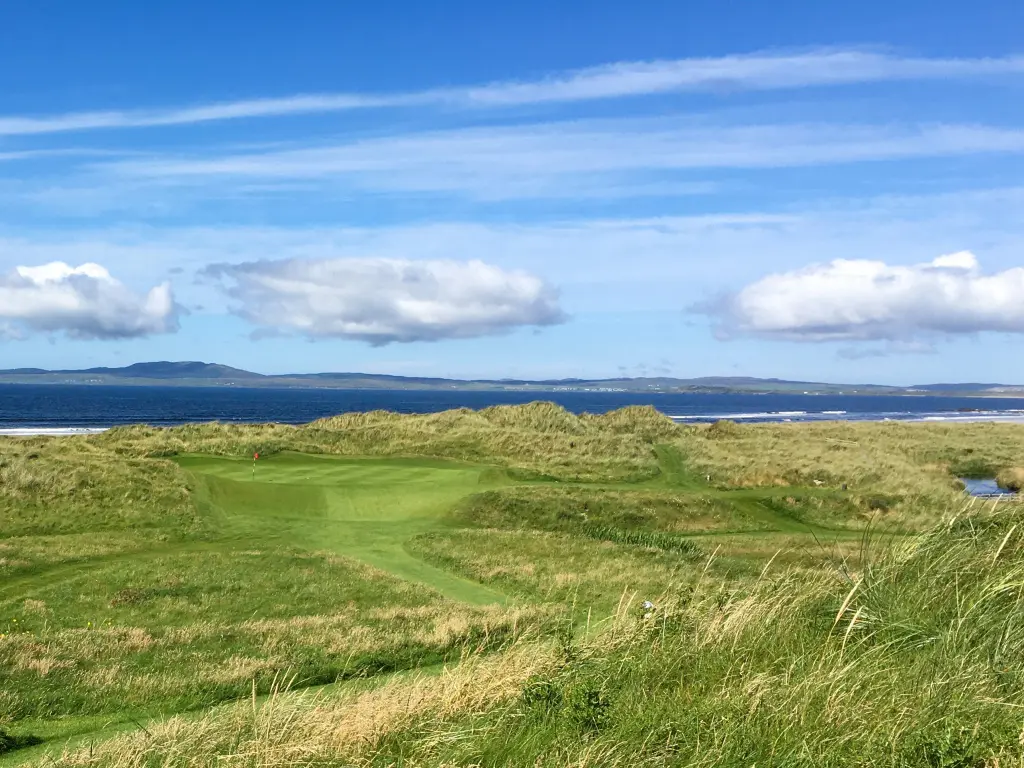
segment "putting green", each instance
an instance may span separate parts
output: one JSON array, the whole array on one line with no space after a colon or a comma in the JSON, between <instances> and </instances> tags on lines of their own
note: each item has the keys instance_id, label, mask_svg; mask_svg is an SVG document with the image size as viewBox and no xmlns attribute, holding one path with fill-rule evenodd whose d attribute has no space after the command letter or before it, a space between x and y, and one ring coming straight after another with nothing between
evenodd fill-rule
<instances>
[{"instance_id":1,"label":"putting green","mask_svg":"<svg viewBox=\"0 0 1024 768\"><path fill-rule=\"evenodd\" d=\"M360 459L284 454L258 459L254 473L252 460L191 456L178 457L177 462L196 478L197 498L224 537L248 545L263 542L332 552L357 559L411 581L427 584L451 599L477 604L503 602L504 595L428 564L406 552L405 543L418 534L445 527L444 515L460 498L509 483L505 474L492 468L426 459Z\"/></svg>"}]
</instances>

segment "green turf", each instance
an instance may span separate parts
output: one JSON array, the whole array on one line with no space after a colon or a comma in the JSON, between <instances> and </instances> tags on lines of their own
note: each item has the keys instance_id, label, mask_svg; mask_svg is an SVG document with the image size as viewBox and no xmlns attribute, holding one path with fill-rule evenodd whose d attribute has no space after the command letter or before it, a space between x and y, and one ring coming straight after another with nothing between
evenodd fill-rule
<instances>
[{"instance_id":1,"label":"green turf","mask_svg":"<svg viewBox=\"0 0 1024 768\"><path fill-rule=\"evenodd\" d=\"M504 467L434 458L358 457L271 451L255 464L231 443L231 455L138 456L130 441L81 441L81 451L57 451L55 442L0 443L0 509L5 515L0 531L0 729L57 738L181 711L194 711L246 695L253 683L264 693L281 674L295 675L298 687L433 664L469 649L486 651L526 627L549 627L558 607L576 606L575 616L610 614L622 599L675 595L703 579L726 585L757 578L768 560L800 569L831 568L856 555L865 522L864 506L838 487L723 484L693 469L681 442L659 444L607 435L586 446L597 458L573 454L589 422L566 415L569 426L540 424L532 434L549 453ZM439 427L446 453L481 462L520 451L491 423L487 450L464 448ZM522 470L534 465L562 467L557 474ZM620 444L629 446L627 464L615 463Z\"/></svg>"}]
</instances>

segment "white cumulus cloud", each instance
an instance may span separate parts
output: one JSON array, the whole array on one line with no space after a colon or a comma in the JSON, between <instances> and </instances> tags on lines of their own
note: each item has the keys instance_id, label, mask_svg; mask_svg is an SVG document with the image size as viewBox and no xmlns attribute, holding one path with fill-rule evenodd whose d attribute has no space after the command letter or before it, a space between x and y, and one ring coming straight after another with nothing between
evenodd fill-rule
<instances>
[{"instance_id":1,"label":"white cumulus cloud","mask_svg":"<svg viewBox=\"0 0 1024 768\"><path fill-rule=\"evenodd\" d=\"M769 275L749 285L708 310L720 320L720 332L726 335L745 334L798 341L869 340L905 341L932 336L988 332L1024 333L1024 268L1012 268L996 274L984 274L974 254L964 251L939 257L928 263L905 266L890 265L876 260L842 259L789 272Z\"/></svg>"},{"instance_id":2,"label":"white cumulus cloud","mask_svg":"<svg viewBox=\"0 0 1024 768\"><path fill-rule=\"evenodd\" d=\"M565 320L554 290L538 277L519 271L507 271L477 260L462 262L446 260L422 261L379 258L342 258L313 260L297 259L214 265L203 272L219 280L224 290L237 302L234 312L260 328L262 333L295 332L314 338L339 338L361 340L377 346L392 343L476 337L501 333L516 327L552 325Z\"/></svg>"},{"instance_id":3,"label":"white cumulus cloud","mask_svg":"<svg viewBox=\"0 0 1024 768\"><path fill-rule=\"evenodd\" d=\"M117 280L100 264L88 263L74 267L62 262L54 262L39 266L19 266L6 275L0 275L0 329L6 329L1 335L8 338L22 338L33 332L64 332L70 337L82 339L106 339L129 338L176 331L178 327L177 307L169 284L165 283L155 287L144 296L137 295Z\"/></svg>"}]
</instances>

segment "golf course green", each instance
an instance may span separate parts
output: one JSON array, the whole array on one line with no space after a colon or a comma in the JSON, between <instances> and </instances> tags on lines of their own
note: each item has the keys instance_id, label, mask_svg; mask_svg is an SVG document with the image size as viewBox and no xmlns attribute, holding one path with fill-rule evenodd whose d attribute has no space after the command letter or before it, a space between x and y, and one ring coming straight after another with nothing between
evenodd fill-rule
<instances>
[{"instance_id":1,"label":"golf course green","mask_svg":"<svg viewBox=\"0 0 1024 768\"><path fill-rule=\"evenodd\" d=\"M197 456L178 457L175 461L197 479L198 497L207 504L226 544L229 540L244 546L269 543L328 551L361 561L409 581L421 583L454 600L473 604L502 603L502 594L429 565L406 552L406 544L415 536L445 526L444 518L455 502L466 496L510 483L504 473L493 469L438 460L416 459L355 459L283 453L253 461Z\"/></svg>"}]
</instances>

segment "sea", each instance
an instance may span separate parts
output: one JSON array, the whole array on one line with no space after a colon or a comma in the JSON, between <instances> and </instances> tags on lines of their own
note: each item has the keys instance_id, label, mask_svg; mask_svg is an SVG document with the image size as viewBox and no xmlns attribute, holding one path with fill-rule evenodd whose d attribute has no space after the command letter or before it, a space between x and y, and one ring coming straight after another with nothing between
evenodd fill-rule
<instances>
[{"instance_id":1,"label":"sea","mask_svg":"<svg viewBox=\"0 0 1024 768\"><path fill-rule=\"evenodd\" d=\"M540 400L552 401L575 413L601 413L630 405L650 405L680 423L709 423L723 418L746 423L842 420L963 422L970 421L1024 422L1024 399L979 397L770 394L682 394L575 390L531 391L280 389L263 388L0 384L0 434L70 434L99 431L118 425L141 423L156 426L212 421L241 423L270 422L298 424L337 414L381 409L405 413L426 413L458 408L479 409L494 405L519 404Z\"/></svg>"}]
</instances>

